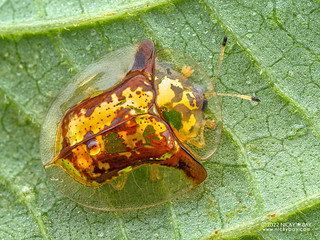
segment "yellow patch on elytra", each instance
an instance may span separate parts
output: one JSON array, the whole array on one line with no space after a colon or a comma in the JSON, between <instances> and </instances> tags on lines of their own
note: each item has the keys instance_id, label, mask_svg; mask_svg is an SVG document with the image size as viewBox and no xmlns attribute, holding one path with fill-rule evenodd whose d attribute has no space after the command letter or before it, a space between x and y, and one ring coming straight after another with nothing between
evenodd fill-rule
<instances>
[{"instance_id":1,"label":"yellow patch on elytra","mask_svg":"<svg viewBox=\"0 0 320 240\"><path fill-rule=\"evenodd\" d=\"M156 121L156 119L152 118L150 120L150 115L143 115L135 117L135 120L137 124L137 130L135 134L128 134L128 132L124 131L118 132L118 133L124 140L125 147L126 146L133 150L135 152L136 144L140 142L143 144L146 144L147 142L143 134L145 130L148 126L152 126L154 131L154 137L158 138L160 141L163 137L161 134L167 131L167 127L161 122ZM174 139L170 138L168 144L169 148L173 146ZM150 147L147 145L145 145L145 148ZM127 122L128 126L131 123ZM123 155L127 154L128 153L123 153ZM152 147L154 146L149 146Z\"/></svg>"},{"instance_id":2,"label":"yellow patch on elytra","mask_svg":"<svg viewBox=\"0 0 320 240\"><path fill-rule=\"evenodd\" d=\"M100 150L101 152L105 152L105 142L102 138L102 135L98 135L95 137L97 142L98 142L100 146Z\"/></svg>"},{"instance_id":3,"label":"yellow patch on elytra","mask_svg":"<svg viewBox=\"0 0 320 240\"><path fill-rule=\"evenodd\" d=\"M130 158L132 154L131 152L123 152L118 154L121 156L127 156L125 157Z\"/></svg>"},{"instance_id":4,"label":"yellow patch on elytra","mask_svg":"<svg viewBox=\"0 0 320 240\"><path fill-rule=\"evenodd\" d=\"M110 164L106 162L104 163L103 163L100 161L98 161L98 166L101 170L102 169L108 170L110 168Z\"/></svg>"},{"instance_id":5,"label":"yellow patch on elytra","mask_svg":"<svg viewBox=\"0 0 320 240\"><path fill-rule=\"evenodd\" d=\"M194 115L195 114L192 114L187 121L182 120L182 124L183 126L179 131L179 132L183 132L185 135L190 134L192 134L191 129L192 131L192 127L194 127L196 123L196 119Z\"/></svg>"},{"instance_id":6,"label":"yellow patch on elytra","mask_svg":"<svg viewBox=\"0 0 320 240\"><path fill-rule=\"evenodd\" d=\"M190 91L185 90L183 93L183 95L181 101L178 102L173 104L173 108L174 107L179 104L182 104L189 108L190 110L194 110L198 109L196 103L196 99L193 93ZM190 101L187 95L189 94L190 97L194 99L192 100L193 104L191 106Z\"/></svg>"},{"instance_id":7,"label":"yellow patch on elytra","mask_svg":"<svg viewBox=\"0 0 320 240\"><path fill-rule=\"evenodd\" d=\"M126 97L126 106L131 106L141 110L144 109L146 109L148 107L148 103L152 100L153 96L153 94L151 91L147 91L143 92L143 88L142 87L138 87L134 92L129 88L125 89L122 93L123 96ZM140 92L140 94L137 94L137 92Z\"/></svg>"},{"instance_id":8,"label":"yellow patch on elytra","mask_svg":"<svg viewBox=\"0 0 320 240\"><path fill-rule=\"evenodd\" d=\"M122 94L125 98L125 100L120 100L115 93L111 95L111 102L102 102L99 106L95 108L91 115L87 118L84 113L80 116L75 114L71 119L68 125L68 129L67 136L70 142L71 146L82 141L85 135L88 131L92 131L94 135L102 130L106 126L110 126L112 122L117 116L117 111L128 108L133 108L129 113L133 115L141 113L147 113L148 109L148 105L153 98L153 91L143 91L143 87L139 87L133 92L130 87L123 90ZM84 108L81 112L87 112ZM141 92L139 94L136 92Z\"/></svg>"},{"instance_id":9,"label":"yellow patch on elytra","mask_svg":"<svg viewBox=\"0 0 320 240\"><path fill-rule=\"evenodd\" d=\"M84 169L88 169L88 168L92 167L92 161L93 163L91 156L89 155L85 146L85 144L82 144L76 148L72 149L72 151L77 157L77 164L80 168Z\"/></svg>"},{"instance_id":10,"label":"yellow patch on elytra","mask_svg":"<svg viewBox=\"0 0 320 240\"><path fill-rule=\"evenodd\" d=\"M181 127L178 132L174 129L179 139L183 141L192 138L196 137L199 133L199 125L197 121L200 116L201 119L202 110L198 108L196 98L192 90L187 86L181 83L181 79L171 79L166 76L160 81L158 91L157 102L159 107L166 107L169 111L172 110L178 111L181 115ZM177 94L172 87L181 88L176 90L180 92L180 99L176 97ZM188 110L181 108L182 106L186 107Z\"/></svg>"},{"instance_id":11,"label":"yellow patch on elytra","mask_svg":"<svg viewBox=\"0 0 320 240\"><path fill-rule=\"evenodd\" d=\"M157 102L159 106L159 107L163 106L172 102L172 100L176 95L176 93L172 90L172 86L174 86L183 89L183 87L179 79L174 79L176 80L171 79L166 76L160 81L158 88Z\"/></svg>"},{"instance_id":12,"label":"yellow patch on elytra","mask_svg":"<svg viewBox=\"0 0 320 240\"><path fill-rule=\"evenodd\" d=\"M117 172L120 174L128 173L132 171L132 167L131 166L127 166L129 167L124 168Z\"/></svg>"},{"instance_id":13,"label":"yellow patch on elytra","mask_svg":"<svg viewBox=\"0 0 320 240\"><path fill-rule=\"evenodd\" d=\"M159 106L159 107L168 105L173 107L173 108L179 104L183 104L191 110L197 109L196 100L196 99L192 91L189 90L184 87L179 79L171 79L166 76L162 79L162 80L159 85L159 92L157 96L157 102ZM182 94L181 100L177 102L173 102L174 96L175 98L176 94L172 88L172 86L179 88L183 91ZM194 104L190 104L190 98L193 98L192 103Z\"/></svg>"}]
</instances>

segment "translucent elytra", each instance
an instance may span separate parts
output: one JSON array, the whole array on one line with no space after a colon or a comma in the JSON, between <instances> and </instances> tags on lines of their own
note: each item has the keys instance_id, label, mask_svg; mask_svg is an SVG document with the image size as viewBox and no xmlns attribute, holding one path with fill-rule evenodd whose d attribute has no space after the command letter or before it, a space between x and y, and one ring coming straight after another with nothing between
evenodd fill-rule
<instances>
[{"instance_id":1,"label":"translucent elytra","mask_svg":"<svg viewBox=\"0 0 320 240\"><path fill-rule=\"evenodd\" d=\"M167 103L171 106L166 108L174 109L181 114L182 122L185 118L187 123L181 125L178 131L175 126L169 122L176 135L182 144L199 160L205 160L214 154L219 146L222 130L222 118L221 105L217 95L212 95L203 99L198 99L212 88L212 81L201 67L195 60L185 53L176 49L163 48L156 52L156 58L155 67L156 71L155 86L157 93L157 99L163 95L161 103L158 99L157 102L160 108ZM201 131L201 127L205 120L208 122L203 128L204 145L201 148L191 142L200 141L199 136ZM174 83L175 87L170 89L164 86L163 81L169 81ZM184 71L191 71L191 75L186 77ZM209 121L214 122L214 128L210 126ZM179 95L187 95L179 98L176 96ZM190 100L194 106L189 105ZM195 106L197 102L201 106Z\"/></svg>"},{"instance_id":2,"label":"translucent elytra","mask_svg":"<svg viewBox=\"0 0 320 240\"><path fill-rule=\"evenodd\" d=\"M170 49L158 51L155 63L153 41L146 40L120 49L108 54L96 62L91 64L69 81L59 94L51 106L42 127L40 143L41 158L47 174L57 189L75 202L90 208L106 211L131 210L155 205L172 199L188 191L206 179L206 171L197 160L206 159L214 153L220 141L222 124L220 102L216 95L203 98L204 94L212 85L211 81L203 70L192 58L177 50ZM172 92L178 96L171 101L177 103L181 91L185 93L178 103L172 106L164 101L157 103L157 95L163 96L160 86L175 90ZM204 143L199 148L199 133L203 130ZM180 80L181 89L176 89L171 83L175 80ZM214 127L209 124L203 125L204 121L213 121ZM190 103L189 110L180 106ZM165 82L160 81L166 76L169 80ZM190 129L191 135L185 134ZM192 104L195 108L190 110Z\"/></svg>"}]
</instances>

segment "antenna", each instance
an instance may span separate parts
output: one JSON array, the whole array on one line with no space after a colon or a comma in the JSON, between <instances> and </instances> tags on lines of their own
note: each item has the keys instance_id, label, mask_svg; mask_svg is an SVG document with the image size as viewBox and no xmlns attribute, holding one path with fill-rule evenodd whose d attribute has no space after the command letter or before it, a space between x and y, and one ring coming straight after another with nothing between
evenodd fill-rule
<instances>
[{"instance_id":1,"label":"antenna","mask_svg":"<svg viewBox=\"0 0 320 240\"><path fill-rule=\"evenodd\" d=\"M220 55L219 62L218 66L217 71L212 84L212 88L208 91L208 94L204 94L208 97L213 95L226 96L236 97L252 101L260 102L262 101L258 98L253 96L249 96L237 94L233 94L217 93L212 90L214 90L214 86L218 77L218 76L221 66L223 58L226 45L227 41L227 37L226 34L223 40Z\"/></svg>"},{"instance_id":2,"label":"antenna","mask_svg":"<svg viewBox=\"0 0 320 240\"><path fill-rule=\"evenodd\" d=\"M225 35L223 40L220 54L219 62L217 70L215 77L213 81L213 86L214 86L218 76L221 66L224 54L225 48L227 41L227 36Z\"/></svg>"}]
</instances>

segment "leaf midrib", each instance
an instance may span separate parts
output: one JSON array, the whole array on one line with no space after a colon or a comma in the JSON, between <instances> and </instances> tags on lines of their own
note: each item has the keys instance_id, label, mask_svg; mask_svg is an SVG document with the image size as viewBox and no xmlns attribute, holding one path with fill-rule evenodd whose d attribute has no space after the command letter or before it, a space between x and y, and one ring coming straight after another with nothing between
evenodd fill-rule
<instances>
[{"instance_id":1,"label":"leaf midrib","mask_svg":"<svg viewBox=\"0 0 320 240\"><path fill-rule=\"evenodd\" d=\"M287 207L281 208L277 210L266 213L258 217L242 223L234 226L234 225L224 229L218 231L214 231L210 234L201 238L201 240L210 239L219 239L222 237L225 239L233 239L237 236L242 236L256 232L257 230L261 230L269 224L274 222L278 222L283 220L297 213L297 211L302 212L315 206L319 204L320 200L320 194L317 194L310 197L304 199L296 204L292 204ZM275 216L273 217L273 213Z\"/></svg>"},{"instance_id":2,"label":"leaf midrib","mask_svg":"<svg viewBox=\"0 0 320 240\"><path fill-rule=\"evenodd\" d=\"M135 4L131 3L126 5L122 5L119 7L112 6L112 8L86 13L64 17L61 17L49 19L42 18L35 20L12 22L4 22L0 23L0 36L7 36L29 34L34 34L41 33L54 30L64 29L86 25L94 22L101 21L105 21L109 20L123 16L130 16L136 14L140 12L147 11L155 7L165 4L167 4L167 0L154 0L150 1L142 2L140 1ZM41 13L41 8L38 7L40 17L45 15L42 11Z\"/></svg>"}]
</instances>

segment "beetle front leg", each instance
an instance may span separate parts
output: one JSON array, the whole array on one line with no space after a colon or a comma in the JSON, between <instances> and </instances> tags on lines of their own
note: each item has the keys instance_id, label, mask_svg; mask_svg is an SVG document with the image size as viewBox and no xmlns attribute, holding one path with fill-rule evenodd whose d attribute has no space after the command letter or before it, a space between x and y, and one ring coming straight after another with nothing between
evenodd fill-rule
<instances>
[{"instance_id":1,"label":"beetle front leg","mask_svg":"<svg viewBox=\"0 0 320 240\"><path fill-rule=\"evenodd\" d=\"M207 127L213 130L217 128L215 121L213 120L203 120L201 125L200 130L199 139L193 139L189 140L190 143L195 146L199 148L203 148L205 146L204 131L205 127Z\"/></svg>"}]
</instances>

